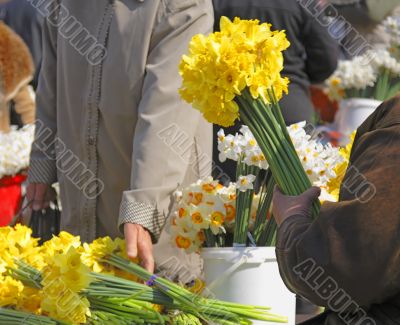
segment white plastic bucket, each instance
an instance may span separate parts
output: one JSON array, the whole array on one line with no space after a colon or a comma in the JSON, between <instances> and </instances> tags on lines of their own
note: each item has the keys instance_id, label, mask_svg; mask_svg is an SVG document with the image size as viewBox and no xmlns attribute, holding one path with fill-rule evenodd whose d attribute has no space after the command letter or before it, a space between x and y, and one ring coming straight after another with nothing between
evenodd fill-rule
<instances>
[{"instance_id":1,"label":"white plastic bucket","mask_svg":"<svg viewBox=\"0 0 400 325\"><path fill-rule=\"evenodd\" d=\"M288 325L295 325L296 301L295 295L288 290L281 279L275 253L275 248L271 247L256 247L230 248L206 248L202 250L202 256L204 260L204 270L206 281L207 289L213 293L216 298L227 301L260 306L266 306L272 308L271 312L279 315L288 317ZM255 325L273 324L268 322L254 321Z\"/></svg>"},{"instance_id":2,"label":"white plastic bucket","mask_svg":"<svg viewBox=\"0 0 400 325\"><path fill-rule=\"evenodd\" d=\"M336 116L336 123L339 131L346 137L350 135L371 115L382 102L377 100L361 98L352 98L350 99L346 99L341 101L339 110Z\"/></svg>"}]
</instances>

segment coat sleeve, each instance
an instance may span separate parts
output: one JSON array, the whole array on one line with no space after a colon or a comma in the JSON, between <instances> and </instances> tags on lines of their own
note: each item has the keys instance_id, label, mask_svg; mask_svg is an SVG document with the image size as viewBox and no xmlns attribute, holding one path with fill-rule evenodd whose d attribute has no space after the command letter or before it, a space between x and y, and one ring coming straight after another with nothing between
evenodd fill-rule
<instances>
[{"instance_id":1,"label":"coat sleeve","mask_svg":"<svg viewBox=\"0 0 400 325\"><path fill-rule=\"evenodd\" d=\"M35 105L33 97L30 92L29 87L30 86L24 86L18 93L14 98L13 100L15 104L15 109L16 113L20 116L23 124L29 124L34 123L35 119Z\"/></svg>"},{"instance_id":2,"label":"coat sleeve","mask_svg":"<svg viewBox=\"0 0 400 325\"><path fill-rule=\"evenodd\" d=\"M400 208L399 191L400 175L398 171L400 160L400 118L398 123L363 134L358 140L358 144L352 154L352 162L345 176L341 190L341 201L337 203L330 203L323 205L320 216L313 222L307 216L292 216L283 223L278 231L277 256L282 277L290 290L305 297L316 304L326 307L330 307L328 302L334 293L340 289L348 295L360 306L365 307L383 302L400 292L400 253L400 239L399 235L400 223Z\"/></svg>"},{"instance_id":3,"label":"coat sleeve","mask_svg":"<svg viewBox=\"0 0 400 325\"><path fill-rule=\"evenodd\" d=\"M56 94L57 82L56 74L57 70L57 51L56 47L57 29L51 25L45 20L43 26L43 61L37 93L36 100L37 113L36 120L35 139L32 147L28 179L32 183L37 183L52 184L57 181L57 176L55 154L55 141L57 132L56 113L57 98Z\"/></svg>"},{"instance_id":4,"label":"coat sleeve","mask_svg":"<svg viewBox=\"0 0 400 325\"><path fill-rule=\"evenodd\" d=\"M138 119L135 131L133 147L130 189L123 194L120 210L119 226L128 223L136 223L141 225L152 233L153 240L157 241L172 204L172 193L183 181L192 161L185 157L189 153L184 150L174 150L171 135L175 144L179 142L182 149L186 147L191 150L196 147L195 142L203 139L195 139L195 134L201 118L200 114L181 100L178 91L181 84L178 67L182 56L187 51L190 40L195 34L212 32L213 18L211 0L170 0L161 2L165 5L160 7L159 18L153 33L150 52L147 61L141 101L138 110ZM211 132L211 128L204 131Z\"/></svg>"},{"instance_id":5,"label":"coat sleeve","mask_svg":"<svg viewBox=\"0 0 400 325\"><path fill-rule=\"evenodd\" d=\"M312 17L306 10L302 9L304 24L302 33L303 37L303 40L306 52L306 72L310 80L310 82L316 84L325 81L335 70L337 66L339 54L339 47L337 41L332 38L329 34L326 27L322 26L321 22L317 20L317 18Z\"/></svg>"}]
</instances>

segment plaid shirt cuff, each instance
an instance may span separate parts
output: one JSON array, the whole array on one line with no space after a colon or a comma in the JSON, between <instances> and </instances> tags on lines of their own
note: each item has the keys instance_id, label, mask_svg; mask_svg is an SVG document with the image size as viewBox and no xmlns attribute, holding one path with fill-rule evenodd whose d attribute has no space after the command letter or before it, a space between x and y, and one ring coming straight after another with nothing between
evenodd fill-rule
<instances>
[{"instance_id":1,"label":"plaid shirt cuff","mask_svg":"<svg viewBox=\"0 0 400 325\"><path fill-rule=\"evenodd\" d=\"M57 181L57 169L55 160L45 159L31 159L28 174L28 183L40 183L52 185Z\"/></svg>"},{"instance_id":2,"label":"plaid shirt cuff","mask_svg":"<svg viewBox=\"0 0 400 325\"><path fill-rule=\"evenodd\" d=\"M144 203L132 201L127 200L124 196L121 203L120 210L119 220L118 224L121 231L123 234L123 225L127 223L139 224L145 228L149 231L152 237L153 243L157 243L161 233L163 227L165 223L165 218L163 214L156 208L150 205Z\"/></svg>"}]
</instances>

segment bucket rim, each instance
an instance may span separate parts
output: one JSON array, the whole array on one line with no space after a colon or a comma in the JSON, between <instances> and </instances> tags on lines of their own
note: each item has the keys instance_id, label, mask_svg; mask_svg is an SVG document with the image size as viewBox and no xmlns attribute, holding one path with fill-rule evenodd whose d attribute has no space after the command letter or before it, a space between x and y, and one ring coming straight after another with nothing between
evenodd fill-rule
<instances>
[{"instance_id":1,"label":"bucket rim","mask_svg":"<svg viewBox=\"0 0 400 325\"><path fill-rule=\"evenodd\" d=\"M250 263L254 260L276 260L275 247L223 247L219 248L203 248L201 252L201 257L205 260L223 260L230 261L235 260L245 255L247 256Z\"/></svg>"},{"instance_id":2,"label":"bucket rim","mask_svg":"<svg viewBox=\"0 0 400 325\"><path fill-rule=\"evenodd\" d=\"M378 106L384 102L382 101L371 98L366 98L356 97L352 97L354 98L350 98L342 99L341 102L346 103L355 103L353 102L364 103L375 104Z\"/></svg>"}]
</instances>

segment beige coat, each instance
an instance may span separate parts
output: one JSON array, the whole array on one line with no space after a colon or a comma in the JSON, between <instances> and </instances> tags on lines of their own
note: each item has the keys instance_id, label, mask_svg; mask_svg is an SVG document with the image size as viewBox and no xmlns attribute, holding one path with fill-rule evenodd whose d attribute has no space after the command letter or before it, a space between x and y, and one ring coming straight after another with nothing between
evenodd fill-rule
<instances>
[{"instance_id":1,"label":"beige coat","mask_svg":"<svg viewBox=\"0 0 400 325\"><path fill-rule=\"evenodd\" d=\"M41 9L44 13L54 10L44 27L44 58L37 97L38 115L35 144L32 151L29 182L51 184L59 180L63 207L62 228L80 236L85 242L104 235L119 236L118 226L128 222L141 224L152 233L155 242L158 238L173 204L172 194L179 185L186 185L210 173L212 136L211 126L194 110L180 100L178 90L181 82L178 72L179 61L193 35L210 32L213 24L211 0L71 0L61 2L61 8L46 8L46 1ZM103 48L106 54L101 56Z\"/></svg>"},{"instance_id":2,"label":"beige coat","mask_svg":"<svg viewBox=\"0 0 400 325\"><path fill-rule=\"evenodd\" d=\"M33 123L35 116L35 106L33 98L29 92L28 85L33 76L34 70L33 61L28 48L21 38L18 35L2 22L0 20L0 131L5 132L9 131L10 125L10 101L15 102L15 110L20 116L23 123L26 124Z\"/></svg>"}]
</instances>

